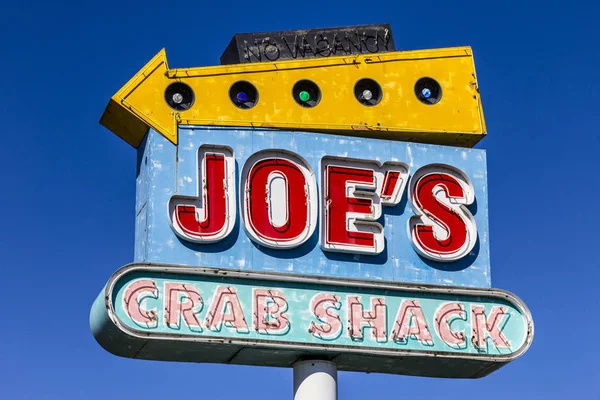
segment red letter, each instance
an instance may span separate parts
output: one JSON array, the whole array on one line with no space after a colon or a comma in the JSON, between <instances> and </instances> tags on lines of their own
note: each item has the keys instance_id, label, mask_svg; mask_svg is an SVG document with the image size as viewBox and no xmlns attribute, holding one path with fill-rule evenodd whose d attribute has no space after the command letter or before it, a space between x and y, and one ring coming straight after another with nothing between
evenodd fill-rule
<instances>
[{"instance_id":1,"label":"red letter","mask_svg":"<svg viewBox=\"0 0 600 400\"><path fill-rule=\"evenodd\" d=\"M498 348L510 349L510 343L502 333L502 323L507 313L507 307L497 306L492 307L489 317L486 319L484 307L473 305L471 307L472 340L475 347L483 351L487 351L487 342L486 331L492 339L494 345Z\"/></svg>"},{"instance_id":2,"label":"red letter","mask_svg":"<svg viewBox=\"0 0 600 400\"><path fill-rule=\"evenodd\" d=\"M371 311L363 311L363 305L360 296L348 296L347 300L348 308L348 313L349 333L352 340L363 341L363 323L368 324L368 327L372 328L371 332L373 337L378 342L387 342L386 321L386 313L385 298L371 297Z\"/></svg>"},{"instance_id":3,"label":"red letter","mask_svg":"<svg viewBox=\"0 0 600 400\"><path fill-rule=\"evenodd\" d=\"M439 307L435 314L435 328L438 335L448 346L457 349L462 349L466 348L466 340L464 330L457 332L453 331L450 324L456 319L461 319L466 321L467 317L464 305L460 303L445 303Z\"/></svg>"},{"instance_id":4,"label":"red letter","mask_svg":"<svg viewBox=\"0 0 600 400\"><path fill-rule=\"evenodd\" d=\"M169 207L172 226L176 234L183 239L200 243L209 243L218 241L226 237L231 231L235 223L236 215L235 199L234 166L233 152L229 147L201 145L198 151L198 162L199 166L198 177L199 196L201 196L202 200L198 197L175 195L170 198Z\"/></svg>"},{"instance_id":5,"label":"red letter","mask_svg":"<svg viewBox=\"0 0 600 400\"><path fill-rule=\"evenodd\" d=\"M380 254L384 248L384 237L383 228L376 220L380 218L382 211L382 205L393 206L399 203L406 185L408 176L408 166L402 163L394 162L387 162L382 165L378 162L334 157L324 157L321 162L323 199L321 227L322 231L321 247L326 251L346 252L368 254Z\"/></svg>"},{"instance_id":6,"label":"red letter","mask_svg":"<svg viewBox=\"0 0 600 400\"><path fill-rule=\"evenodd\" d=\"M148 310L142 307L141 304L145 298L151 298L158 299L158 291L155 280L138 280L129 284L125 291L123 298L123 308L134 323L141 327L148 328L156 328L158 321L155 308Z\"/></svg>"},{"instance_id":7,"label":"red letter","mask_svg":"<svg viewBox=\"0 0 600 400\"><path fill-rule=\"evenodd\" d=\"M341 304L339 301L339 297L333 294L325 293L319 293L311 299L311 310L314 316L322 323L318 324L313 321L312 320L308 331L314 336L326 340L332 340L336 339L340 336L342 329L342 323L339 316L334 310L340 310Z\"/></svg>"},{"instance_id":8,"label":"red letter","mask_svg":"<svg viewBox=\"0 0 600 400\"><path fill-rule=\"evenodd\" d=\"M182 315L184 321L190 330L200 332L202 331L199 320L196 315L202 310L203 302L199 292L195 286L176 283L167 282L164 284L165 298L165 313L166 325L171 328L180 329L180 322Z\"/></svg>"},{"instance_id":9,"label":"red letter","mask_svg":"<svg viewBox=\"0 0 600 400\"><path fill-rule=\"evenodd\" d=\"M473 216L465 206L474 202L474 188L466 175L454 167L438 164L432 164L421 168L412 176L410 183L410 192L411 200L416 216L410 218L408 222L409 236L416 251L422 256L429 259L442 262L449 262L459 260L468 254L474 248L477 238L477 230Z\"/></svg>"},{"instance_id":10,"label":"red letter","mask_svg":"<svg viewBox=\"0 0 600 400\"><path fill-rule=\"evenodd\" d=\"M213 297L209 311L205 322L208 329L212 331L220 331L223 325L234 328L239 333L248 333L249 331L247 324L236 290L232 287L218 286Z\"/></svg>"},{"instance_id":11,"label":"red letter","mask_svg":"<svg viewBox=\"0 0 600 400\"><path fill-rule=\"evenodd\" d=\"M264 150L256 153L248 159L243 168L242 177L244 191L241 197L245 228L251 239L259 244L273 248L291 248L296 247L305 242L313 233L316 225L317 212L316 181L313 171L307 163L294 153L280 150Z\"/></svg>"},{"instance_id":12,"label":"red letter","mask_svg":"<svg viewBox=\"0 0 600 400\"><path fill-rule=\"evenodd\" d=\"M261 334L269 334L282 335L286 334L289 330L290 325L286 313L288 305L283 293L277 290L254 289L253 294L254 329Z\"/></svg>"},{"instance_id":13,"label":"red letter","mask_svg":"<svg viewBox=\"0 0 600 400\"><path fill-rule=\"evenodd\" d=\"M408 338L413 337L417 339L421 343L427 345L433 345L433 341L423 312L417 300L402 300L395 322L395 327L392 333L392 340L396 342L400 342L404 344L408 344Z\"/></svg>"}]
</instances>

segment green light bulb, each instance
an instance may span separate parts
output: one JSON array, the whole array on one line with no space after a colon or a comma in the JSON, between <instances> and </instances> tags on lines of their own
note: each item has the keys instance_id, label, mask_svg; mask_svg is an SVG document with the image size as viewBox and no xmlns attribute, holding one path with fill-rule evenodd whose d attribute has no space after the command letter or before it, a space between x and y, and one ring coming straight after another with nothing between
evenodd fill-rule
<instances>
[{"instance_id":1,"label":"green light bulb","mask_svg":"<svg viewBox=\"0 0 600 400\"><path fill-rule=\"evenodd\" d=\"M299 97L302 102L308 102L306 101L310 100L310 94L306 91L302 91L299 93Z\"/></svg>"}]
</instances>

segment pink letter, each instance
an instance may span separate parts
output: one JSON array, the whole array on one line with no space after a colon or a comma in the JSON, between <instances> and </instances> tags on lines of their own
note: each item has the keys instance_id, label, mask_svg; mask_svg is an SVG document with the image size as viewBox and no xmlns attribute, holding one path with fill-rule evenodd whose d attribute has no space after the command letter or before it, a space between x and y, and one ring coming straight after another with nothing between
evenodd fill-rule
<instances>
[{"instance_id":1,"label":"pink letter","mask_svg":"<svg viewBox=\"0 0 600 400\"><path fill-rule=\"evenodd\" d=\"M150 328L156 328L158 323L156 312L156 308L148 310L142 307L141 304L145 298L151 298L158 299L158 291L155 280L138 280L129 284L123 296L123 308L134 323L141 327Z\"/></svg>"},{"instance_id":2,"label":"pink letter","mask_svg":"<svg viewBox=\"0 0 600 400\"><path fill-rule=\"evenodd\" d=\"M447 345L456 349L466 348L466 340L464 330L456 332L451 329L451 324L454 319L458 318L466 321L467 319L464 305L460 303L446 303L439 307L435 315L435 328L438 335Z\"/></svg>"},{"instance_id":3,"label":"pink letter","mask_svg":"<svg viewBox=\"0 0 600 400\"><path fill-rule=\"evenodd\" d=\"M475 347L480 350L487 351L487 341L486 332L488 332L494 344L498 348L510 348L510 342L506 339L502 333L502 329L501 324L507 314L507 308L500 306L493 306L489 316L486 321L485 311L483 306L471 305L472 325L472 341Z\"/></svg>"},{"instance_id":4,"label":"pink letter","mask_svg":"<svg viewBox=\"0 0 600 400\"><path fill-rule=\"evenodd\" d=\"M372 336L378 342L387 342L386 321L386 313L385 298L371 297L371 311L363 311L363 306L360 296L347 296L348 312L348 318L350 338L353 340L363 341L363 324L367 324L371 329Z\"/></svg>"},{"instance_id":5,"label":"pink letter","mask_svg":"<svg viewBox=\"0 0 600 400\"><path fill-rule=\"evenodd\" d=\"M393 341L408 344L408 337L414 337L421 343L429 346L433 345L433 340L431 335L423 312L417 300L403 300L400 307L396 318L395 327L392 333L392 337Z\"/></svg>"},{"instance_id":6,"label":"pink letter","mask_svg":"<svg viewBox=\"0 0 600 400\"><path fill-rule=\"evenodd\" d=\"M218 286L213 297L209 311L205 322L208 329L212 331L220 331L223 324L228 327L235 328L238 333L248 333L249 331L246 321L236 290L232 287Z\"/></svg>"},{"instance_id":7,"label":"pink letter","mask_svg":"<svg viewBox=\"0 0 600 400\"><path fill-rule=\"evenodd\" d=\"M313 321L312 320L308 331L314 336L326 340L333 340L338 338L342 330L342 323L338 314L334 310L340 310L341 304L339 301L339 297L333 294L325 293L319 293L312 298L310 307L314 316L322 323L318 324Z\"/></svg>"},{"instance_id":8,"label":"pink letter","mask_svg":"<svg viewBox=\"0 0 600 400\"><path fill-rule=\"evenodd\" d=\"M165 317L167 326L171 328L180 329L180 321L182 316L185 323L191 330L201 332L202 330L196 314L200 312L203 307L203 302L198 289L191 285L168 282L164 284L165 298Z\"/></svg>"},{"instance_id":9,"label":"pink letter","mask_svg":"<svg viewBox=\"0 0 600 400\"><path fill-rule=\"evenodd\" d=\"M288 306L287 302L282 292L277 290L253 289L254 330L262 334L266 334L285 335L289 330L290 325L286 313Z\"/></svg>"}]
</instances>

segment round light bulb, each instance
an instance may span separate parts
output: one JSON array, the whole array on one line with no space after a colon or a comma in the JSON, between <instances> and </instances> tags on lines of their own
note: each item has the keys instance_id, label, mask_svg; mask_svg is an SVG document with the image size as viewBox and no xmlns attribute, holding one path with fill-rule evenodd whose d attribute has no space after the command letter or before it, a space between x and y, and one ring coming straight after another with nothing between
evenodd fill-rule
<instances>
[{"instance_id":1,"label":"round light bulb","mask_svg":"<svg viewBox=\"0 0 600 400\"><path fill-rule=\"evenodd\" d=\"M299 93L299 97L301 101L306 102L310 100L310 94L306 91L302 91Z\"/></svg>"},{"instance_id":2,"label":"round light bulb","mask_svg":"<svg viewBox=\"0 0 600 400\"><path fill-rule=\"evenodd\" d=\"M362 92L362 98L367 101L372 99L373 97L373 95L371 91L367 89Z\"/></svg>"},{"instance_id":3,"label":"round light bulb","mask_svg":"<svg viewBox=\"0 0 600 400\"><path fill-rule=\"evenodd\" d=\"M244 92L239 92L236 94L236 98L238 102L243 103L247 102L249 99L248 95Z\"/></svg>"},{"instance_id":4,"label":"round light bulb","mask_svg":"<svg viewBox=\"0 0 600 400\"><path fill-rule=\"evenodd\" d=\"M173 93L172 100L177 104L178 104L182 103L183 99L183 96L179 93L175 93L174 95Z\"/></svg>"},{"instance_id":5,"label":"round light bulb","mask_svg":"<svg viewBox=\"0 0 600 400\"><path fill-rule=\"evenodd\" d=\"M427 99L431 97L431 90L428 88L423 88L421 94L422 92L422 96Z\"/></svg>"}]
</instances>

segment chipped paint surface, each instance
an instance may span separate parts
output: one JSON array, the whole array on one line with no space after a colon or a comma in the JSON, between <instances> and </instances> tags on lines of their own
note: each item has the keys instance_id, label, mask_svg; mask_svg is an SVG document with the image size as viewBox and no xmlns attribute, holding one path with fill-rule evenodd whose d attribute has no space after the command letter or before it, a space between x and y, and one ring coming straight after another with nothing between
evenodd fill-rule
<instances>
[{"instance_id":1,"label":"chipped paint surface","mask_svg":"<svg viewBox=\"0 0 600 400\"><path fill-rule=\"evenodd\" d=\"M242 129L193 127L180 127L180 146L175 146L159 134L151 130L139 149L137 183L135 261L175 264L193 267L212 267L362 279L476 287L490 287L487 199L487 175L485 151L480 150L351 137L322 135L313 133ZM414 215L405 192L397 206L383 208L383 214L378 222L384 226L385 250L377 255L346 254L325 252L319 246L319 226L300 247L283 250L264 247L252 241L243 229L239 208L240 175L246 161L256 152L271 149L281 149L294 152L305 159L317 176L317 186L320 191L321 181L319 171L321 159L326 156L407 163L412 173L427 164L441 163L451 165L463 171L472 181L476 201L469 207L477 226L478 239L472 251L461 260L451 263L440 263L422 258L413 249L407 235L407 220ZM233 229L227 237L216 243L199 244L183 240L175 234L169 223L168 203L172 196L197 196L198 189L197 153L201 145L227 146L233 150L235 162L235 180L238 212Z\"/></svg>"},{"instance_id":2,"label":"chipped paint surface","mask_svg":"<svg viewBox=\"0 0 600 400\"><path fill-rule=\"evenodd\" d=\"M358 136L472 147L485 136L486 130L471 47L450 48L407 51L347 56L193 68L169 68L164 48L155 56L112 97L100 121L104 126L137 149L148 128L154 129L176 145L182 140L177 128L183 125L191 125L293 129ZM355 95L353 88L357 81L367 76L383 85L390 83L376 107L365 107ZM299 107L296 98L290 95L296 83L301 80L310 80L317 83L322 95L317 108ZM232 100L230 91L237 81L246 81L257 90L258 99L252 107L238 107ZM432 103L419 98L414 92L423 76L437 81L443 94L443 101ZM165 94L173 84L187 85L192 97L190 107L171 107L165 99Z\"/></svg>"},{"instance_id":3,"label":"chipped paint surface","mask_svg":"<svg viewBox=\"0 0 600 400\"><path fill-rule=\"evenodd\" d=\"M276 282L227 276L181 275L146 271L128 274L115 283L112 300L116 315L122 323L132 329L153 333L308 343L384 349L447 352L496 355L511 354L523 346L527 336L527 320L517 306L501 299L486 297L484 292L475 297L411 292L307 283ZM335 338L325 338L310 329L316 326L322 331L329 331L329 319L342 322ZM317 301L324 298L338 298L337 302L328 305L318 321ZM455 341L456 337L467 337L473 340Z\"/></svg>"},{"instance_id":4,"label":"chipped paint surface","mask_svg":"<svg viewBox=\"0 0 600 400\"><path fill-rule=\"evenodd\" d=\"M502 290L376 282L331 278L309 277L302 275L246 272L207 268L193 268L160 264L131 264L120 269L113 275L92 308L92 315L103 315L103 319L93 319L92 328L99 343L110 352L128 357L166 360L288 366L293 362L286 354L304 355L315 354L334 360L341 370L378 372L447 377L477 377L484 376L524 353L530 345L533 335L533 324L528 308L515 296ZM233 352L214 346L225 343ZM256 358L249 360L244 354L253 354ZM429 370L429 363L438 367Z\"/></svg>"}]
</instances>

